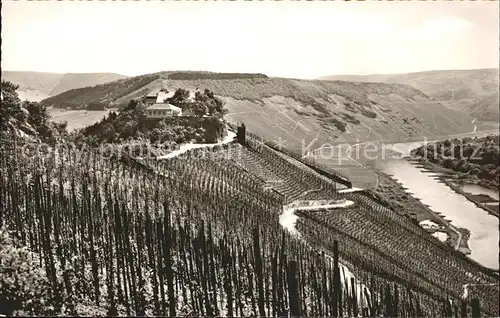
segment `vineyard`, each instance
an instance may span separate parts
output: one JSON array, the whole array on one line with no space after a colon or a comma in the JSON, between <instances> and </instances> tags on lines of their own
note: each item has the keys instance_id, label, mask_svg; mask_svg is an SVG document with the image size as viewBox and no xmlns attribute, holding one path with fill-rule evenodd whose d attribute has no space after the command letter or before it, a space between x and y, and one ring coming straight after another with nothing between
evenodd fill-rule
<instances>
[{"instance_id":1,"label":"vineyard","mask_svg":"<svg viewBox=\"0 0 500 318\"><path fill-rule=\"evenodd\" d=\"M458 299L463 295L463 282L475 282L486 285L494 284L498 280L467 261L459 259L454 253L442 244L433 242L430 235L419 237L389 217L378 214L366 207L359 206L333 210L308 212L300 214L298 229L306 238L320 248L327 249L337 240L343 242L340 252L342 259L352 264L356 264L356 277L362 277L370 273L379 273L391 280L403 281L407 285L432 299L438 300L443 294L451 298ZM491 289L475 291L480 294L484 304L488 304L487 310L492 313L498 311L498 292L493 293Z\"/></svg>"},{"instance_id":2,"label":"vineyard","mask_svg":"<svg viewBox=\"0 0 500 318\"><path fill-rule=\"evenodd\" d=\"M29 158L21 152L23 140L2 140L0 158L0 225L16 243L31 251L31 263L38 265L44 286L37 291L39 297L25 301L31 292L18 284L6 285L12 274L7 263L0 262L0 282L11 289L0 288L0 314L74 315L269 316L479 316L479 306L483 315L497 315L498 288L470 288L467 299L462 299L463 284L495 283L498 277L442 244L403 216L384 208L361 193L337 194L337 184L310 168L295 165L271 148L250 140L247 146L231 144L204 152L193 151L171 159L158 161L123 158L102 158L97 151L89 150L83 153L64 151ZM297 239L281 227L278 221L284 205L299 200L317 200L346 198L356 203L352 207L325 211L299 212L298 229L307 240ZM348 266L355 274L357 279L342 276L340 263Z\"/></svg>"},{"instance_id":3,"label":"vineyard","mask_svg":"<svg viewBox=\"0 0 500 318\"><path fill-rule=\"evenodd\" d=\"M336 190L336 183L331 180L327 181L308 169L297 166L284 159L277 153L265 145L250 142L248 147L234 146L230 148L232 152L230 156L235 163L253 175L259 176L261 180L273 186L274 190L283 195L286 204L301 199L330 199L338 197Z\"/></svg>"}]
</instances>

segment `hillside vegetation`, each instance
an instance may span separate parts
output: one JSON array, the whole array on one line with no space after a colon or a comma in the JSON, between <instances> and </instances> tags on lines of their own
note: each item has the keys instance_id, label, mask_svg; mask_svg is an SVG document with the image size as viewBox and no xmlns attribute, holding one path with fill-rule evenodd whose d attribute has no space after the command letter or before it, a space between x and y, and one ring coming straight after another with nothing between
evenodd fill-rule
<instances>
[{"instance_id":1,"label":"hillside vegetation","mask_svg":"<svg viewBox=\"0 0 500 318\"><path fill-rule=\"evenodd\" d=\"M401 74L346 75L326 76L319 78L323 80L342 80L360 82L375 82L404 84L409 85L418 89L451 109L458 110L478 118L479 120L492 121L498 120L499 113L498 106L499 69L477 69L475 70L443 70Z\"/></svg>"},{"instance_id":2,"label":"hillside vegetation","mask_svg":"<svg viewBox=\"0 0 500 318\"><path fill-rule=\"evenodd\" d=\"M426 159L441 166L466 174L477 177L480 185L497 190L499 186L500 174L500 141L499 136L489 136L481 138L469 138L449 140L434 143L426 146L422 146L412 151L412 155Z\"/></svg>"},{"instance_id":3,"label":"hillside vegetation","mask_svg":"<svg viewBox=\"0 0 500 318\"><path fill-rule=\"evenodd\" d=\"M81 109L86 109L88 105L94 103L105 104L109 106L114 106L114 100L128 95L132 92L136 92L151 82L159 78L158 75L153 74L123 79L106 84L97 85L92 87L87 87L69 90L63 93L46 99L40 102L44 105L58 108ZM136 96L145 96L149 91L147 90L143 90ZM127 104L129 100L123 105Z\"/></svg>"},{"instance_id":4,"label":"hillside vegetation","mask_svg":"<svg viewBox=\"0 0 500 318\"><path fill-rule=\"evenodd\" d=\"M222 118L225 113L223 101L214 96L211 91L196 92L193 100L189 100L190 92L179 88L172 97L167 100L170 104L180 107L185 114L189 110L195 115L187 116L175 116L162 119L152 119L147 117L144 104L139 100L131 100L125 108L121 109L119 113L111 112L100 121L86 127L77 133L76 139L84 140L95 146L104 142L111 143L125 143L134 141L147 145L156 152L168 150L180 144L192 141L198 143L215 143L222 137L225 130L225 123Z\"/></svg>"},{"instance_id":5,"label":"hillside vegetation","mask_svg":"<svg viewBox=\"0 0 500 318\"><path fill-rule=\"evenodd\" d=\"M19 86L17 92L22 100L35 101L39 101L50 96L56 95L71 89L106 83L124 78L127 76L113 73L65 73L26 72L10 71L2 71L2 79L9 81Z\"/></svg>"},{"instance_id":6,"label":"hillside vegetation","mask_svg":"<svg viewBox=\"0 0 500 318\"><path fill-rule=\"evenodd\" d=\"M198 80L205 79L230 80L235 79L256 78L269 78L265 74L255 73L257 74L247 73L224 73L202 72L175 72L168 75L168 79L181 80Z\"/></svg>"},{"instance_id":7,"label":"hillside vegetation","mask_svg":"<svg viewBox=\"0 0 500 318\"><path fill-rule=\"evenodd\" d=\"M406 138L410 137L444 135L473 130L472 119L465 115L451 110L430 99L423 93L409 86L374 83L365 84L337 81L314 81L278 78L251 78L227 80L215 79L181 80L173 80L169 77L176 73L164 72L125 79L102 85L77 89L46 99L41 104L54 107L85 108L89 103L104 102L109 107L118 107L127 105L131 99L141 98L147 93L164 88L168 90L206 88L212 91L224 101L229 112L225 119L231 122L245 122L249 131L257 133L266 139L275 140L281 138L286 142L287 147L299 149L303 142L312 147L318 147L326 142L339 142L346 141Z\"/></svg>"},{"instance_id":8,"label":"hillside vegetation","mask_svg":"<svg viewBox=\"0 0 500 318\"><path fill-rule=\"evenodd\" d=\"M16 91L18 86L10 82L2 80L1 85L2 101L0 109L0 134L7 133L13 136L22 136L31 139L39 139L45 142L52 143L66 136L66 128L67 124L63 122L55 123L51 121L50 115L45 106L41 105L37 102L21 101Z\"/></svg>"}]
</instances>

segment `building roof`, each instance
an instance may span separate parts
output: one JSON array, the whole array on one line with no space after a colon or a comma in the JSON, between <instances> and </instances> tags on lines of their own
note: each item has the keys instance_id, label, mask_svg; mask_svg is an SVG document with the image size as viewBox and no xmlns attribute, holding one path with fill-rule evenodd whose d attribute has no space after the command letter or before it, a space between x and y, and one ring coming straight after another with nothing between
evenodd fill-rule
<instances>
[{"instance_id":1,"label":"building roof","mask_svg":"<svg viewBox=\"0 0 500 318\"><path fill-rule=\"evenodd\" d=\"M181 108L167 103L155 103L147 108L147 110L166 110L181 111Z\"/></svg>"},{"instance_id":2,"label":"building roof","mask_svg":"<svg viewBox=\"0 0 500 318\"><path fill-rule=\"evenodd\" d=\"M171 97L173 96L175 92L165 92L160 91L157 95L157 98L156 102L159 103L163 103L166 99Z\"/></svg>"}]
</instances>

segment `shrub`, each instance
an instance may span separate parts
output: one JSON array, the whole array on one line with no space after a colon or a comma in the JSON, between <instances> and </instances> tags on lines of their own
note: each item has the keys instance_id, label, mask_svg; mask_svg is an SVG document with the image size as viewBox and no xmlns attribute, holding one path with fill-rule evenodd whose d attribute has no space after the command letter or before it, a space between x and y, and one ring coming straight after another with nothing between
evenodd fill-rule
<instances>
[{"instance_id":1,"label":"shrub","mask_svg":"<svg viewBox=\"0 0 500 318\"><path fill-rule=\"evenodd\" d=\"M339 116L348 122L354 124L360 124L360 121L354 116L350 114L346 113L340 113Z\"/></svg>"},{"instance_id":2,"label":"shrub","mask_svg":"<svg viewBox=\"0 0 500 318\"><path fill-rule=\"evenodd\" d=\"M346 109L351 112L356 113L358 112L355 107L351 104L347 102L344 103Z\"/></svg>"},{"instance_id":3,"label":"shrub","mask_svg":"<svg viewBox=\"0 0 500 318\"><path fill-rule=\"evenodd\" d=\"M326 123L331 123L339 130L343 132L347 131L346 130L346 123L343 122L333 117L327 117L329 118L321 119Z\"/></svg>"},{"instance_id":4,"label":"shrub","mask_svg":"<svg viewBox=\"0 0 500 318\"><path fill-rule=\"evenodd\" d=\"M22 310L22 314L37 313L37 314L44 313L50 314L45 304L49 296L49 284L44 270L37 267L33 259L34 255L25 247L21 248L17 246L10 236L4 231L0 230L0 314L11 315L17 311Z\"/></svg>"},{"instance_id":5,"label":"shrub","mask_svg":"<svg viewBox=\"0 0 500 318\"><path fill-rule=\"evenodd\" d=\"M330 113L328 108L322 104L318 102L314 101L309 104L315 109L315 110L321 114L325 114L325 115Z\"/></svg>"},{"instance_id":6,"label":"shrub","mask_svg":"<svg viewBox=\"0 0 500 318\"><path fill-rule=\"evenodd\" d=\"M376 118L377 116L378 115L374 112L366 109L361 109L361 114L366 117L371 118Z\"/></svg>"},{"instance_id":7,"label":"shrub","mask_svg":"<svg viewBox=\"0 0 500 318\"><path fill-rule=\"evenodd\" d=\"M443 165L445 168L452 169L455 167L455 160L450 158L448 158L444 160Z\"/></svg>"}]
</instances>

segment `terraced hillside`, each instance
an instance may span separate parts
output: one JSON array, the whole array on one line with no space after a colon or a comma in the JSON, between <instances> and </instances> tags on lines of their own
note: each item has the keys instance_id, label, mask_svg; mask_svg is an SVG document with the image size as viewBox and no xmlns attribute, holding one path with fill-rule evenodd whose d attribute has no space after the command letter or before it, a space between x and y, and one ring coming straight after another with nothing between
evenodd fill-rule
<instances>
[{"instance_id":1,"label":"terraced hillside","mask_svg":"<svg viewBox=\"0 0 500 318\"><path fill-rule=\"evenodd\" d=\"M391 279L403 280L413 288L421 291L430 297L437 297L444 294L459 298L464 294L464 284L478 284L484 286L476 290L492 312L498 312L498 295L489 288L499 281L491 272L443 243L410 220L411 215L401 214L384 206L370 195L364 192L342 193L332 190L340 185L332 181L321 183L315 173L291 160L262 144L251 142L248 148L236 153L241 156L233 158L248 171L273 180L281 177L282 183L271 185L277 192L285 194L285 203L300 200L323 200L328 198L345 199L356 203L352 206L345 208L298 212L299 218L297 228L310 244L321 250L331 251L334 239L346 243L340 250L342 262L352 265L359 278L370 272L375 271ZM294 180L294 175L300 176L301 182ZM310 190L320 189L315 195Z\"/></svg>"},{"instance_id":2,"label":"terraced hillside","mask_svg":"<svg viewBox=\"0 0 500 318\"><path fill-rule=\"evenodd\" d=\"M416 88L438 101L448 108L460 111L475 117L479 120L490 121L498 121L499 111L498 107L499 81L499 69L478 69L476 70L441 70L402 74L347 75L326 76L319 78L325 80L342 80L358 82L373 82L405 84Z\"/></svg>"},{"instance_id":3,"label":"terraced hillside","mask_svg":"<svg viewBox=\"0 0 500 318\"><path fill-rule=\"evenodd\" d=\"M294 163L282 157L276 152L266 146L252 144L252 147L245 147L237 145L231 148L231 157L234 162L243 169L256 176L263 181L268 189L272 189L283 196L286 204L297 200L320 199L333 199L337 198L336 189L343 186L331 180L323 178L309 168Z\"/></svg>"}]
</instances>

